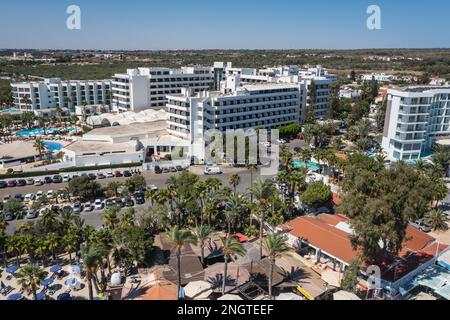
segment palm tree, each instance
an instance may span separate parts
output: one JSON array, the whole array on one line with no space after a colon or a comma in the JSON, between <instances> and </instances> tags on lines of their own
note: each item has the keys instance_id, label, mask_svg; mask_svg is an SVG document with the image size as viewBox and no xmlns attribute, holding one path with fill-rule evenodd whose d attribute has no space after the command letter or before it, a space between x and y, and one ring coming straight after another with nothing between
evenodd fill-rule
<instances>
[{"instance_id":1,"label":"palm tree","mask_svg":"<svg viewBox=\"0 0 450 320\"><path fill-rule=\"evenodd\" d=\"M51 232L46 235L46 240L48 249L52 254L53 260L56 260L56 251L59 247L60 243L60 239L57 233Z\"/></svg>"},{"instance_id":2,"label":"palm tree","mask_svg":"<svg viewBox=\"0 0 450 320\"><path fill-rule=\"evenodd\" d=\"M444 231L448 230L448 226L446 222L447 218L445 213L442 210L438 209L436 210L430 211L425 217L424 222L431 227L434 231L438 231L439 230Z\"/></svg>"},{"instance_id":3,"label":"palm tree","mask_svg":"<svg viewBox=\"0 0 450 320\"><path fill-rule=\"evenodd\" d=\"M209 225L200 225L193 230L193 234L195 235L197 239L200 243L201 251L201 262L203 266L204 264L204 254L205 242L210 239L211 239L212 235L212 231Z\"/></svg>"},{"instance_id":4,"label":"palm tree","mask_svg":"<svg viewBox=\"0 0 450 320\"><path fill-rule=\"evenodd\" d=\"M159 190L151 189L151 188L146 192L145 197L147 201L151 202L151 206L155 206L154 205L157 199L158 191Z\"/></svg>"},{"instance_id":5,"label":"palm tree","mask_svg":"<svg viewBox=\"0 0 450 320\"><path fill-rule=\"evenodd\" d=\"M39 138L37 138L34 143L33 146L39 154L39 159L42 160L42 155L43 151L45 148L44 142Z\"/></svg>"},{"instance_id":6,"label":"palm tree","mask_svg":"<svg viewBox=\"0 0 450 320\"><path fill-rule=\"evenodd\" d=\"M234 193L235 196L237 192L237 187L240 183L241 179L240 175L236 174L234 174L229 177L229 184L233 187Z\"/></svg>"},{"instance_id":7,"label":"palm tree","mask_svg":"<svg viewBox=\"0 0 450 320\"><path fill-rule=\"evenodd\" d=\"M116 197L118 197L118 192L119 188L123 185L119 182L117 181L113 181L109 183L107 187L107 190Z\"/></svg>"},{"instance_id":8,"label":"palm tree","mask_svg":"<svg viewBox=\"0 0 450 320\"><path fill-rule=\"evenodd\" d=\"M88 284L89 296L89 300L93 300L93 289L92 285L94 284L95 287L98 288L97 274L98 268L101 263L106 255L106 251L105 251L104 247L98 244L84 243L86 244L82 245L80 251L83 262L83 266L86 273Z\"/></svg>"},{"instance_id":9,"label":"palm tree","mask_svg":"<svg viewBox=\"0 0 450 320\"><path fill-rule=\"evenodd\" d=\"M110 230L114 230L119 222L119 219L118 214L120 209L116 207L112 207L114 208L106 209L103 214L104 218L104 223Z\"/></svg>"},{"instance_id":10,"label":"palm tree","mask_svg":"<svg viewBox=\"0 0 450 320\"><path fill-rule=\"evenodd\" d=\"M250 173L250 185L253 185L253 174L257 169L257 165L255 164L246 163L246 168ZM253 203L253 194L251 194L251 200ZM250 226L251 224L251 218L250 220Z\"/></svg>"},{"instance_id":11,"label":"palm tree","mask_svg":"<svg viewBox=\"0 0 450 320\"><path fill-rule=\"evenodd\" d=\"M285 243L286 239L281 235L273 233L268 235L264 241L264 246L268 254L269 258L271 262L270 266L269 283L269 296L272 300L272 292L273 272L275 263L277 258L281 256L285 252L289 250Z\"/></svg>"},{"instance_id":12,"label":"palm tree","mask_svg":"<svg viewBox=\"0 0 450 320\"><path fill-rule=\"evenodd\" d=\"M250 191L256 198L258 202L259 206L260 230L259 234L260 240L260 257L262 260L263 254L263 239L264 215L266 211L270 205L269 198L274 194L276 189L271 181L267 180L259 179L250 187Z\"/></svg>"},{"instance_id":13,"label":"palm tree","mask_svg":"<svg viewBox=\"0 0 450 320\"><path fill-rule=\"evenodd\" d=\"M242 196L238 195L234 195L236 196L231 197L227 203L226 202L225 212L224 210L225 219L227 223L227 236L230 236L231 231L231 227L235 224L234 223L241 213L243 208L242 204L243 202Z\"/></svg>"},{"instance_id":14,"label":"palm tree","mask_svg":"<svg viewBox=\"0 0 450 320\"><path fill-rule=\"evenodd\" d=\"M62 241L64 248L64 249L69 255L69 260L72 265L72 253L77 251L79 240L79 236L76 229L72 228L63 236Z\"/></svg>"},{"instance_id":15,"label":"palm tree","mask_svg":"<svg viewBox=\"0 0 450 320\"><path fill-rule=\"evenodd\" d=\"M33 264L29 264L22 267L17 273L17 279L18 277L17 283L21 286L23 290L29 292L27 293L32 293L34 300L37 300L37 295L36 293L39 288L40 284L45 278L47 274L43 269L39 268L39 266Z\"/></svg>"},{"instance_id":16,"label":"palm tree","mask_svg":"<svg viewBox=\"0 0 450 320\"><path fill-rule=\"evenodd\" d=\"M425 161L421 159L420 159L416 161L415 165L417 172L419 172L421 174L425 174L426 171L428 167L428 163Z\"/></svg>"},{"instance_id":17,"label":"palm tree","mask_svg":"<svg viewBox=\"0 0 450 320\"><path fill-rule=\"evenodd\" d=\"M177 277L178 279L177 284L177 288L178 300L180 296L181 284L181 250L185 245L190 244L196 244L197 240L194 234L189 230L181 229L177 226L174 226L169 232L168 236L171 241L175 246L177 259Z\"/></svg>"},{"instance_id":18,"label":"palm tree","mask_svg":"<svg viewBox=\"0 0 450 320\"><path fill-rule=\"evenodd\" d=\"M16 255L16 265L19 266L20 266L20 261L21 245L19 239L19 235L14 235L8 238L7 238L6 242L7 252L10 253L15 253Z\"/></svg>"},{"instance_id":19,"label":"palm tree","mask_svg":"<svg viewBox=\"0 0 450 320\"><path fill-rule=\"evenodd\" d=\"M224 266L224 270L222 286L222 295L225 295L226 281L228 274L228 261L231 257L233 255L237 255L244 256L246 251L243 245L237 240L236 239L227 237L222 239L223 245L224 258L225 258Z\"/></svg>"}]
</instances>

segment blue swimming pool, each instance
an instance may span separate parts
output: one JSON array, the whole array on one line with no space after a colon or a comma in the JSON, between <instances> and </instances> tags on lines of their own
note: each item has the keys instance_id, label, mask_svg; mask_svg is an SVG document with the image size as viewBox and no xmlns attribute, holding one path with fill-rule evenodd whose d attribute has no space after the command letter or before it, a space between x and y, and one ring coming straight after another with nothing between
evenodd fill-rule
<instances>
[{"instance_id":1,"label":"blue swimming pool","mask_svg":"<svg viewBox=\"0 0 450 320\"><path fill-rule=\"evenodd\" d=\"M307 168L308 170L317 171L321 169L320 165L317 163L313 162L309 162L305 163L304 161L300 160L294 160L293 162L294 168L298 168L296 169L303 168Z\"/></svg>"},{"instance_id":2,"label":"blue swimming pool","mask_svg":"<svg viewBox=\"0 0 450 320\"><path fill-rule=\"evenodd\" d=\"M54 128L50 128L46 129L42 128L38 128L36 129L24 130L17 133L17 135L21 137L36 136L47 134L58 134L63 133L66 131L64 129ZM70 132L75 131L75 128L66 128L67 132Z\"/></svg>"},{"instance_id":3,"label":"blue swimming pool","mask_svg":"<svg viewBox=\"0 0 450 320\"><path fill-rule=\"evenodd\" d=\"M46 148L51 152L55 152L59 151L63 149L63 145L60 144L56 142L50 141L45 141L43 142Z\"/></svg>"}]
</instances>

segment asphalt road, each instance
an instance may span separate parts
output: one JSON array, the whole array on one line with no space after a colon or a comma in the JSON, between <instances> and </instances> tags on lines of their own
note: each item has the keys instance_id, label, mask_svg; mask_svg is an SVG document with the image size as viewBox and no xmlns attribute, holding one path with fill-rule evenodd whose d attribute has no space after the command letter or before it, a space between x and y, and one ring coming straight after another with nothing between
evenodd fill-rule
<instances>
[{"instance_id":1,"label":"asphalt road","mask_svg":"<svg viewBox=\"0 0 450 320\"><path fill-rule=\"evenodd\" d=\"M223 173L222 175L206 176L203 173L204 168L203 166L189 168L191 172L199 175L201 180L204 180L209 177L214 177L220 179L224 185L229 185L228 181L230 176L236 173L240 175L241 181L237 188L238 193L245 193L250 185L251 177L250 172L243 168L222 167ZM45 192L49 190L53 190L55 191L66 187L68 183L62 183L58 184L51 184L39 186L27 186L21 187L0 189L0 194L1 200L6 195L14 196L16 193L20 193L24 196L29 193L35 193L41 191ZM146 178L147 185L154 185L160 188L164 188L168 179L177 173L170 173L157 175L149 171L144 171L142 175ZM90 225L96 228L102 227L103 223L103 218L102 211L94 211L90 213L82 213L81 216L85 221L86 225ZM15 221L10 221L6 231L9 234L13 233L17 226L18 226L31 220L13 220ZM109 178L102 180L95 180L103 185L107 185L109 182L114 181L124 182L127 178L122 177L120 178ZM136 211L137 217L151 205L147 203L143 205L134 207ZM253 173L253 179L255 180L259 178L260 174L259 170Z\"/></svg>"}]
</instances>

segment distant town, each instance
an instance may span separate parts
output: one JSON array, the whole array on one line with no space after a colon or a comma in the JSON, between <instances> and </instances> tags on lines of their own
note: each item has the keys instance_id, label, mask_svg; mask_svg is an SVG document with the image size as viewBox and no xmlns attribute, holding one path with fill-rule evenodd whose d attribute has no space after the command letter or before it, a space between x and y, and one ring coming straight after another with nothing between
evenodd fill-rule
<instances>
[{"instance_id":1,"label":"distant town","mask_svg":"<svg viewBox=\"0 0 450 320\"><path fill-rule=\"evenodd\" d=\"M0 210L1 300L421 300L450 300L450 194L448 189L450 170L450 49L376 49L372 50L266 50L145 51L0 50Z\"/></svg>"}]
</instances>

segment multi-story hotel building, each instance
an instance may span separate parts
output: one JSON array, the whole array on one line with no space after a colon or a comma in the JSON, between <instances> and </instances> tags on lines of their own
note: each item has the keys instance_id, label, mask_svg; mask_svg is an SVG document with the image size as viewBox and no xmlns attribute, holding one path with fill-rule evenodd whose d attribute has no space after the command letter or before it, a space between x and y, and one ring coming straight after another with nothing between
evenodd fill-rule
<instances>
[{"instance_id":1,"label":"multi-story hotel building","mask_svg":"<svg viewBox=\"0 0 450 320\"><path fill-rule=\"evenodd\" d=\"M256 128L267 129L273 129L285 125L299 122L302 97L298 84L286 83L275 83L244 85L240 86L240 75L227 77L226 84L222 84L221 91L207 91L194 95L191 90L184 90L181 94L168 96L167 110L168 114L168 132L175 136L193 141L203 137L204 131L216 129L223 132L227 130Z\"/></svg>"},{"instance_id":2,"label":"multi-story hotel building","mask_svg":"<svg viewBox=\"0 0 450 320\"><path fill-rule=\"evenodd\" d=\"M14 103L15 107L23 111L35 112L40 110L51 109L58 107L67 109L74 113L76 105L91 104L110 104L111 88L111 80L72 80L64 81L58 78L52 78L39 82L33 82L15 83L11 84Z\"/></svg>"},{"instance_id":3,"label":"multi-story hotel building","mask_svg":"<svg viewBox=\"0 0 450 320\"><path fill-rule=\"evenodd\" d=\"M167 102L166 96L168 95L181 93L181 88L191 88L195 93L213 88L214 84L213 68L207 67L186 67L179 69L157 68L147 68L129 69L126 74L116 74L113 78L112 84L113 98L112 104L113 110L121 112L131 111L138 112L150 108L159 109L164 108Z\"/></svg>"},{"instance_id":4,"label":"multi-story hotel building","mask_svg":"<svg viewBox=\"0 0 450 320\"><path fill-rule=\"evenodd\" d=\"M383 149L388 155L391 160L416 160L425 154L428 154L435 142L450 137L450 86L435 87L429 86L427 87L410 87L391 89L388 90L386 116L382 144Z\"/></svg>"}]
</instances>

